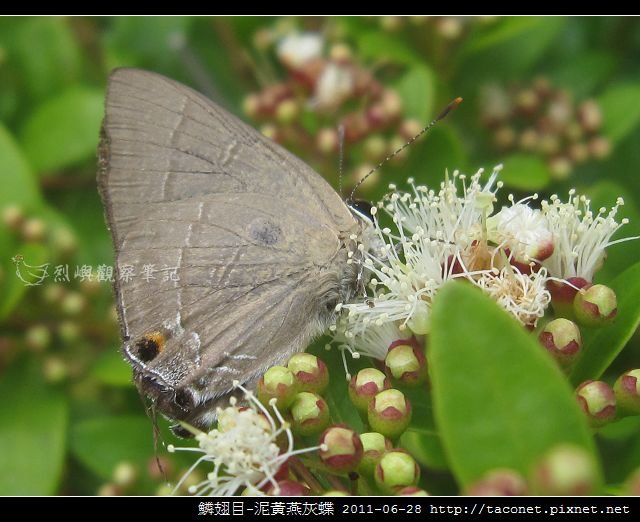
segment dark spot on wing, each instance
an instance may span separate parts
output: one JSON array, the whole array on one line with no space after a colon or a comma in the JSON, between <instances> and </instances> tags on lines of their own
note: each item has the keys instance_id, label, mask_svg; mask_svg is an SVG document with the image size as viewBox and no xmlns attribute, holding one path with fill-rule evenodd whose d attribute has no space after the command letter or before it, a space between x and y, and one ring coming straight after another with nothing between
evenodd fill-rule
<instances>
[{"instance_id":1,"label":"dark spot on wing","mask_svg":"<svg viewBox=\"0 0 640 522\"><path fill-rule=\"evenodd\" d=\"M279 226L268 219L263 217L253 220L248 226L248 234L250 238L263 245L268 246L272 245L278 242L282 232Z\"/></svg>"},{"instance_id":2,"label":"dark spot on wing","mask_svg":"<svg viewBox=\"0 0 640 522\"><path fill-rule=\"evenodd\" d=\"M152 332L145 335L135 343L134 352L139 359L145 363L153 360L163 350L165 342L165 336L159 332Z\"/></svg>"}]
</instances>

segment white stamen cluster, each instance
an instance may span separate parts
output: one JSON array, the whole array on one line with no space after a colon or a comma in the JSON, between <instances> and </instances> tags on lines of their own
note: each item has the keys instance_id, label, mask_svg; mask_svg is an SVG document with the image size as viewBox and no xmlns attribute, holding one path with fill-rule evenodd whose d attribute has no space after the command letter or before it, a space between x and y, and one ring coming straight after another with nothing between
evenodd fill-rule
<instances>
[{"instance_id":1,"label":"white stamen cluster","mask_svg":"<svg viewBox=\"0 0 640 522\"><path fill-rule=\"evenodd\" d=\"M639 238L631 237L610 241L613 234L622 226L629 222L626 218L617 222L615 217L619 209L624 203L623 198L618 198L615 205L607 212L607 208L600 208L596 214L590 209L590 200L583 195L578 195L572 188L567 202L562 202L556 194L548 200L541 201L541 211L548 222L555 247L553 254L543 262L552 277L563 279L579 277L591 282L595 273L601 266L605 257L605 249L613 244Z\"/></svg>"},{"instance_id":2,"label":"white stamen cluster","mask_svg":"<svg viewBox=\"0 0 640 522\"><path fill-rule=\"evenodd\" d=\"M279 469L292 455L317 450L317 447L298 450L294 450L293 436L288 423L283 418L273 402L272 406L276 419L251 393L236 382L236 387L243 391L250 406L239 407L235 398L231 398L229 407L217 409L218 419L217 428L207 432L198 432L195 438L200 447L177 448L171 445L169 451L188 451L202 454L178 483L176 490L193 470L202 463L210 463L214 467L200 484L189 487L189 493L197 495L227 496L232 495L242 488L247 488L254 494L260 494L260 490L269 483L277 487L275 476ZM289 446L284 451L277 445L276 440L284 432Z\"/></svg>"},{"instance_id":3,"label":"white stamen cluster","mask_svg":"<svg viewBox=\"0 0 640 522\"><path fill-rule=\"evenodd\" d=\"M617 243L610 238L627 220L619 222L614 219L622 199L607 214L604 208L595 215L589 210L589 200L570 191L568 203L563 203L554 195L549 202L542 201L540 210L528 205L538 197L534 194L517 202L509 195L511 204L494 214L495 195L502 185L495 180L502 166L497 166L484 184L480 181L482 169L469 178L457 172L443 182L437 192L409 181L411 192L398 192L395 185L390 185L391 192L373 209L373 249L360 247L363 270L369 277L369 292L366 299L340 305L343 312L333 330L334 340L350 352L384 359L392 336L422 335L429 333L432 300L445 282L455 279L464 279L480 288L525 326L533 327L544 314L551 300L547 287L549 279L560 280L579 275L590 282L603 259L605 247ZM393 222L392 228L380 225L378 210L386 212Z\"/></svg>"}]
</instances>

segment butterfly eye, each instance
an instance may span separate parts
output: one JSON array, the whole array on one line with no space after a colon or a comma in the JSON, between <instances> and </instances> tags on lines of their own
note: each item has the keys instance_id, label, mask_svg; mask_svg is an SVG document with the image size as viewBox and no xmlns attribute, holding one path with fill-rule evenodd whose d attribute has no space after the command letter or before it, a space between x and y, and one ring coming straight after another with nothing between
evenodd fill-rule
<instances>
[{"instance_id":1,"label":"butterfly eye","mask_svg":"<svg viewBox=\"0 0 640 522\"><path fill-rule=\"evenodd\" d=\"M371 212L372 205L370 202L363 200L354 200L349 202L348 206L353 213L357 215L365 218L369 220L369 221L373 221L373 216Z\"/></svg>"}]
</instances>

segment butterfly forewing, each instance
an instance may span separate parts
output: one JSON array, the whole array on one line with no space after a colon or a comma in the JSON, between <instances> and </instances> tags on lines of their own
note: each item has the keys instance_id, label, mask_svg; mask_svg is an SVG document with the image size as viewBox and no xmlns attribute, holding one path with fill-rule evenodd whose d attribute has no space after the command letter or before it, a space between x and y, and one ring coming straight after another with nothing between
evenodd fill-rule
<instances>
[{"instance_id":1,"label":"butterfly forewing","mask_svg":"<svg viewBox=\"0 0 640 522\"><path fill-rule=\"evenodd\" d=\"M308 340L325 328L333 306L355 288L356 272L346 261L348 239L360 226L336 192L306 164L196 92L161 75L133 69L120 69L111 74L106 103L99 184L116 252L116 296L126 356L132 364L138 388L153 399L161 413L203 427L212 417L213 401L229 393L234 380L251 383L269 366L304 348Z\"/></svg>"}]
</instances>

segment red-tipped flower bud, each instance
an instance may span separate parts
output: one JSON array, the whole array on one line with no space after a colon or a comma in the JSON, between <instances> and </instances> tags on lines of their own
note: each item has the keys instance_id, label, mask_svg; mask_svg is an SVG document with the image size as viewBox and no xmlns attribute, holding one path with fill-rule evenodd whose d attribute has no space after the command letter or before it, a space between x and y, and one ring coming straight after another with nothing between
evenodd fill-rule
<instances>
[{"instance_id":1,"label":"red-tipped flower bud","mask_svg":"<svg viewBox=\"0 0 640 522\"><path fill-rule=\"evenodd\" d=\"M378 393L369 404L368 411L368 421L372 429L393 440L397 439L407 428L411 419L411 405L402 392L396 389L390 389Z\"/></svg>"},{"instance_id":2,"label":"red-tipped flower bud","mask_svg":"<svg viewBox=\"0 0 640 522\"><path fill-rule=\"evenodd\" d=\"M600 381L589 380L582 383L576 390L576 396L581 407L587 416L591 425L596 428L603 425L614 419L616 414L616 398L613 390L607 383Z\"/></svg>"}]
</instances>

